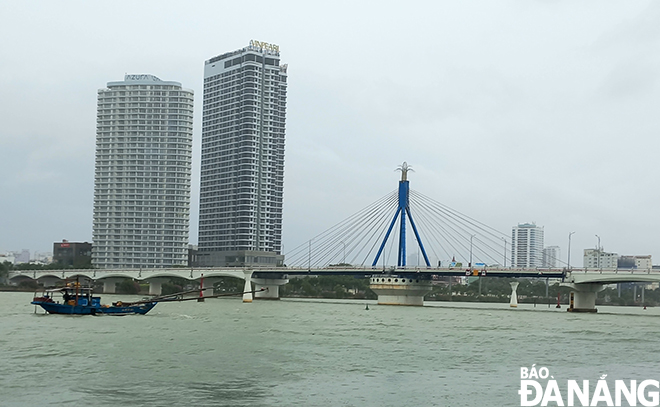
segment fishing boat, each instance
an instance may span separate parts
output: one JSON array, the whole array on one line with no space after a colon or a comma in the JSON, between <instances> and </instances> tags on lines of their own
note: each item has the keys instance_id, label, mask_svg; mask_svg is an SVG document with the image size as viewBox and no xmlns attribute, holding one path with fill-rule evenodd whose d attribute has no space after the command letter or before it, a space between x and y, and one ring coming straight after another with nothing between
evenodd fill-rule
<instances>
[{"instance_id":1,"label":"fishing boat","mask_svg":"<svg viewBox=\"0 0 660 407\"><path fill-rule=\"evenodd\" d=\"M36 292L31 304L40 306L49 314L97 315L122 315L139 314L144 315L154 308L159 301L149 300L126 303L120 301L116 302L111 305L101 305L101 298L97 296L93 296L92 288L82 287L77 285L60 288L43 290L40 294ZM61 301L56 297L61 296Z\"/></svg>"},{"instance_id":2,"label":"fishing boat","mask_svg":"<svg viewBox=\"0 0 660 407\"><path fill-rule=\"evenodd\" d=\"M206 298L216 298L226 296L234 296L266 290L265 288L253 291L234 293L227 293L204 296L201 290L191 290L165 295L152 297L144 300L129 302L118 301L108 305L102 305L100 297L94 296L91 287L81 287L79 283L74 283L62 288L50 289L45 289L40 292L36 292L31 303L36 306L41 306L48 314L95 315L126 315L137 314L142 315L146 314L160 302L189 301L193 300L202 301ZM188 295L200 292L198 297ZM61 301L53 298L61 295Z\"/></svg>"}]
</instances>

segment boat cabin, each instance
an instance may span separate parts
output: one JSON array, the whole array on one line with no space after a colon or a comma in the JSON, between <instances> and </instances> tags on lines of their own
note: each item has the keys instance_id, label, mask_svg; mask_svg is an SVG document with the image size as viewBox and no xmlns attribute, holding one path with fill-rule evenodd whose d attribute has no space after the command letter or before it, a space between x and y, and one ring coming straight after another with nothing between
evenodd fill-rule
<instances>
[{"instance_id":1,"label":"boat cabin","mask_svg":"<svg viewBox=\"0 0 660 407\"><path fill-rule=\"evenodd\" d=\"M33 301L39 302L52 303L75 306L75 305L82 306L100 306L100 297L94 297L92 293L92 288L74 287L64 287L62 288L42 290L39 296L40 292L36 292Z\"/></svg>"}]
</instances>

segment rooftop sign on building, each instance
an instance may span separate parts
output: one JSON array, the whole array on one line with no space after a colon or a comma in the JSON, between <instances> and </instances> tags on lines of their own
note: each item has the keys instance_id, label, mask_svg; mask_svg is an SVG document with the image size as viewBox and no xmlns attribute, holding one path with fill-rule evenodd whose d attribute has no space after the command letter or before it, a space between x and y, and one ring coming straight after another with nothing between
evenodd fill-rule
<instances>
[{"instance_id":1,"label":"rooftop sign on building","mask_svg":"<svg viewBox=\"0 0 660 407\"><path fill-rule=\"evenodd\" d=\"M250 47L258 48L263 50L272 51L278 53L279 53L279 46L277 45L259 41L254 40L250 40Z\"/></svg>"},{"instance_id":2,"label":"rooftop sign on building","mask_svg":"<svg viewBox=\"0 0 660 407\"><path fill-rule=\"evenodd\" d=\"M149 74L126 74L124 80L127 81L146 81L161 82L161 79L153 75Z\"/></svg>"}]
</instances>

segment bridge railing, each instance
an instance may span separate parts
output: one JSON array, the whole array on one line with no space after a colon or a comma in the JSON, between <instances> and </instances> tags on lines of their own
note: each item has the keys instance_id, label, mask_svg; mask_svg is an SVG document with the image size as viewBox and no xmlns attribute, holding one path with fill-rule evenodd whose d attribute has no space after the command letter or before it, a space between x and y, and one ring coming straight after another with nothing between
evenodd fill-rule
<instances>
[{"instance_id":1,"label":"bridge railing","mask_svg":"<svg viewBox=\"0 0 660 407\"><path fill-rule=\"evenodd\" d=\"M462 267L433 267L411 266L402 267L392 266L385 267L357 266L346 265L346 266L312 267L271 267L267 266L249 267L187 267L165 268L140 268L94 269L49 269L27 270L13 270L9 273L13 275L42 275L47 274L60 275L64 273L68 275L74 275L79 274L83 275L94 274L106 275L110 274L125 273L149 274L173 272L176 273L183 273L192 272L196 273L224 271L231 271L276 272L286 273L288 271L306 271L323 270L327 271L338 270L350 270L370 272L417 272L430 272L436 270L442 271L451 270L455 271L466 270L495 270L517 272L561 272L567 270L560 268L527 268L484 266ZM572 269L572 271L583 270L581 269Z\"/></svg>"},{"instance_id":2,"label":"bridge railing","mask_svg":"<svg viewBox=\"0 0 660 407\"><path fill-rule=\"evenodd\" d=\"M369 273L418 273L416 272L428 274L435 272L446 272L450 271L455 272L475 271L498 272L504 272L522 274L559 274L565 272L567 269L559 268L528 268L484 266L472 267L434 267L408 266L404 267L390 266L386 267L356 266L331 266L329 267L313 268L305 267L289 267L282 269L277 269L286 272L291 272L313 274L320 271L349 271Z\"/></svg>"},{"instance_id":3,"label":"bridge railing","mask_svg":"<svg viewBox=\"0 0 660 407\"><path fill-rule=\"evenodd\" d=\"M568 271L575 274L580 273L588 274L586 273L599 274L607 273L620 274L660 274L660 269L644 268L643 269L637 268L572 268Z\"/></svg>"},{"instance_id":4,"label":"bridge railing","mask_svg":"<svg viewBox=\"0 0 660 407\"><path fill-rule=\"evenodd\" d=\"M484 271L486 276L489 272L520 274L556 274L566 272L577 274L660 274L660 269L644 268L573 268L569 269L563 268L528 268L487 266L467 267L423 267L419 266L401 267L390 266L388 267L348 266L333 266L316 268L302 267L190 267L164 268L94 269L11 270L9 278L21 276L36 278L46 275L53 275L59 277L81 275L91 276L98 278L115 274L129 274L147 278L151 275L168 273L180 275L184 273L196 276L200 274L218 272L248 272L308 274L312 275L316 272L331 272L335 271L339 274L343 271L350 271L354 274L362 273L366 275L372 273L422 273L426 274L467 271Z\"/></svg>"}]
</instances>

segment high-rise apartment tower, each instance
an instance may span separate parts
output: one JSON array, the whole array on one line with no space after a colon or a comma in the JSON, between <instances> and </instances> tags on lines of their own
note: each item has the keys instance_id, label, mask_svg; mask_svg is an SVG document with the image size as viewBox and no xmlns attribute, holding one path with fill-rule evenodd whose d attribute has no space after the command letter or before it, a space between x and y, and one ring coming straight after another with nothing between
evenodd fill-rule
<instances>
[{"instance_id":1,"label":"high-rise apartment tower","mask_svg":"<svg viewBox=\"0 0 660 407\"><path fill-rule=\"evenodd\" d=\"M554 268L560 266L560 246L548 246L543 249L543 258L542 265L543 267Z\"/></svg>"},{"instance_id":2,"label":"high-rise apartment tower","mask_svg":"<svg viewBox=\"0 0 660 407\"><path fill-rule=\"evenodd\" d=\"M211 58L205 62L202 131L200 205L200 218L197 260L201 265L214 266L269 265L281 264L283 260L281 253L282 216L287 80L287 65L280 65L279 46L251 40L250 46Z\"/></svg>"},{"instance_id":3,"label":"high-rise apartment tower","mask_svg":"<svg viewBox=\"0 0 660 407\"><path fill-rule=\"evenodd\" d=\"M179 82L163 81L152 75L126 75L124 81L108 82L107 88L98 90L92 262L98 268L150 268L172 266L186 266L188 257L193 111L193 91L184 89Z\"/></svg>"},{"instance_id":4,"label":"high-rise apartment tower","mask_svg":"<svg viewBox=\"0 0 660 407\"><path fill-rule=\"evenodd\" d=\"M543 227L538 227L533 223L525 223L512 228L512 257L511 262L513 267L529 268L542 267L543 263L544 233Z\"/></svg>"}]
</instances>

